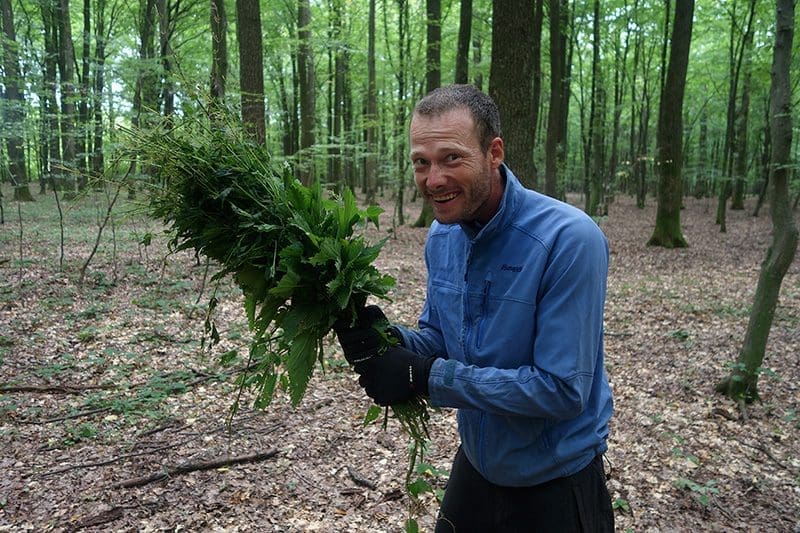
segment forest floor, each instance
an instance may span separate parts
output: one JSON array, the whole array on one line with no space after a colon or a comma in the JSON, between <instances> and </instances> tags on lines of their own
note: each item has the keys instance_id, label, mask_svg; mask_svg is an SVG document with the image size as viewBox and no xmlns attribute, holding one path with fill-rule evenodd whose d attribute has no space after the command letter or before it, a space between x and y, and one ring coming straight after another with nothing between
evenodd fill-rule
<instances>
[{"instance_id":1,"label":"forest floor","mask_svg":"<svg viewBox=\"0 0 800 533\"><path fill-rule=\"evenodd\" d=\"M294 409L282 393L265 412L243 406L228 426L228 412L237 392L230 376L247 355L248 335L241 298L226 280L217 286L219 346L201 347L205 307L213 288L190 253L166 254L165 238L156 225L133 212L107 227L81 286L77 282L105 210L100 194L68 205L63 267L59 267L59 221L51 198L19 206L7 203L5 224L0 227L0 513L0 531L402 531L408 505L404 484L408 441L396 423L362 425L369 403L334 344L327 348L329 364L325 372L316 371L303 402ZM727 375L742 343L760 265L771 237L767 209L756 219L747 211L729 211L727 234L714 225L715 201L687 199L681 222L690 247L679 251L646 247L656 215L653 201L640 211L629 198L619 197L601 224L611 248L606 324L607 369L616 400L607 460L618 531L800 531L800 261L796 258L783 284L759 385L762 401L742 409L714 392L714 385ZM390 236L378 261L379 268L397 279L397 287L385 309L391 320L412 325L424 302L425 278L422 250L427 230L392 226L389 214L383 214L381 231L371 230L371 237ZM432 413L428 481L441 490L458 442L453 411ZM437 506L433 493L422 494L421 528L430 532ZM221 354L240 355L231 367L220 366Z\"/></svg>"}]
</instances>

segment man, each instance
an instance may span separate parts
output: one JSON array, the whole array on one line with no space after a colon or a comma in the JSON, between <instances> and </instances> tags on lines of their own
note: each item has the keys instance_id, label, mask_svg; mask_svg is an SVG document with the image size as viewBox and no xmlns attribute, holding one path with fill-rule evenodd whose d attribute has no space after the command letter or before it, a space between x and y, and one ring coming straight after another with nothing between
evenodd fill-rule
<instances>
[{"instance_id":1,"label":"man","mask_svg":"<svg viewBox=\"0 0 800 533\"><path fill-rule=\"evenodd\" d=\"M400 342L386 350L372 326L386 318L377 306L365 307L353 325L337 328L338 339L368 395L381 405L393 405L420 394L433 406L456 408L461 445L455 457L435 531L613 531L613 514L602 465L613 401L603 364L603 314L608 264L608 244L599 227L580 210L522 187L504 161L498 109L489 97L468 84L436 89L416 104L410 126L410 151L417 187L432 207L435 219L426 240L427 295L418 330L393 325L391 332Z\"/></svg>"}]
</instances>

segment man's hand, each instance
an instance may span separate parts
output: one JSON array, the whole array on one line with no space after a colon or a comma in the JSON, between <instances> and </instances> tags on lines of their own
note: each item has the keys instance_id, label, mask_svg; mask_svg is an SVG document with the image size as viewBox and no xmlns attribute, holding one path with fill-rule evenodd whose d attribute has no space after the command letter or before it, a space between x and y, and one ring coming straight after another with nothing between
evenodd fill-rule
<instances>
[{"instance_id":1,"label":"man's hand","mask_svg":"<svg viewBox=\"0 0 800 533\"><path fill-rule=\"evenodd\" d=\"M350 364L355 365L371 358L378 354L389 344L385 336L381 332L389 323L387 318L381 309L375 305L371 305L359 310L355 323L351 325L349 321L339 320L333 327L344 353L345 357Z\"/></svg>"},{"instance_id":2,"label":"man's hand","mask_svg":"<svg viewBox=\"0 0 800 533\"><path fill-rule=\"evenodd\" d=\"M355 369L360 375L359 382L366 392L378 405L386 406L404 402L416 396L428 396L428 381L430 370L435 358L418 355L400 346L389 347L385 352L356 364Z\"/></svg>"}]
</instances>

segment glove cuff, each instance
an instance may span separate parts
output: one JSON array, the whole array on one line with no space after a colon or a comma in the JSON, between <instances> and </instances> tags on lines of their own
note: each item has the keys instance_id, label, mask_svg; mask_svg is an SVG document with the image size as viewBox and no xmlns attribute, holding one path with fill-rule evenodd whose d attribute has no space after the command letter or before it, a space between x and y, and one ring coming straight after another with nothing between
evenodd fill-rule
<instances>
[{"instance_id":1,"label":"glove cuff","mask_svg":"<svg viewBox=\"0 0 800 533\"><path fill-rule=\"evenodd\" d=\"M408 370L409 374L409 385L416 395L421 396L428 396L428 381L432 365L435 359L434 357L428 357L418 356L409 366Z\"/></svg>"}]
</instances>

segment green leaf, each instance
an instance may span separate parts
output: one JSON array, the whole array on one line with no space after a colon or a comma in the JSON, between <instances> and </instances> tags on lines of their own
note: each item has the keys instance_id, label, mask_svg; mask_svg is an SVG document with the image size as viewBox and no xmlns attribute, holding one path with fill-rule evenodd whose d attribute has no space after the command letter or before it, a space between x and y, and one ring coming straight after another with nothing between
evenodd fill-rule
<instances>
[{"instance_id":1,"label":"green leaf","mask_svg":"<svg viewBox=\"0 0 800 533\"><path fill-rule=\"evenodd\" d=\"M299 275L293 271L289 271L284 274L276 286L269 290L269 294L276 297L290 298L297 287L299 286L301 279Z\"/></svg>"},{"instance_id":2,"label":"green leaf","mask_svg":"<svg viewBox=\"0 0 800 533\"><path fill-rule=\"evenodd\" d=\"M365 212L365 215L369 221L370 221L374 224L376 228L379 228L379 217L383 210L383 209L377 206L373 205L368 207Z\"/></svg>"},{"instance_id":3,"label":"green leaf","mask_svg":"<svg viewBox=\"0 0 800 533\"><path fill-rule=\"evenodd\" d=\"M311 328L300 332L292 338L291 345L285 362L287 373L290 396L292 405L297 406L303 397L310 379L317 356L317 332Z\"/></svg>"},{"instance_id":4,"label":"green leaf","mask_svg":"<svg viewBox=\"0 0 800 533\"><path fill-rule=\"evenodd\" d=\"M363 425L366 426L380 418L383 410L380 406L374 404L369 407L366 414L364 418Z\"/></svg>"},{"instance_id":5,"label":"green leaf","mask_svg":"<svg viewBox=\"0 0 800 533\"><path fill-rule=\"evenodd\" d=\"M421 494L428 492L432 492L432 486L425 480L421 478L417 478L416 480L411 483L407 486L409 493L414 496L418 496Z\"/></svg>"},{"instance_id":6,"label":"green leaf","mask_svg":"<svg viewBox=\"0 0 800 533\"><path fill-rule=\"evenodd\" d=\"M405 525L405 529L406 533L418 533L419 531L419 527L417 521L413 518L408 518L406 521Z\"/></svg>"}]
</instances>

